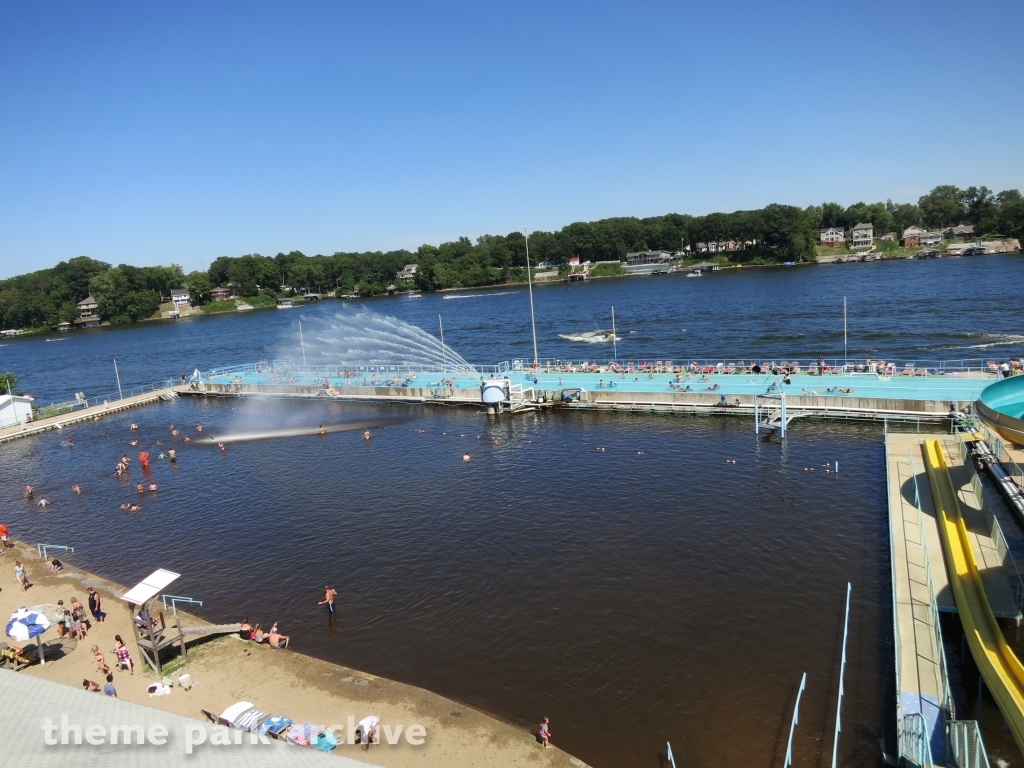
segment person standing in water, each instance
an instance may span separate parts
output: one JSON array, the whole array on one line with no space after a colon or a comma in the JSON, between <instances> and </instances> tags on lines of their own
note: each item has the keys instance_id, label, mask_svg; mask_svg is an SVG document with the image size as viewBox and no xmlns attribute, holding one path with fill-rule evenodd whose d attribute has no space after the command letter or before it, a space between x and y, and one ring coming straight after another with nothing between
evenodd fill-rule
<instances>
[{"instance_id":1,"label":"person standing in water","mask_svg":"<svg viewBox=\"0 0 1024 768\"><path fill-rule=\"evenodd\" d=\"M337 595L337 591L333 589L329 585L325 585L325 599L317 604L327 606L328 613L333 614L335 613L335 607L334 602Z\"/></svg>"},{"instance_id":2,"label":"person standing in water","mask_svg":"<svg viewBox=\"0 0 1024 768\"><path fill-rule=\"evenodd\" d=\"M364 431L363 435L363 439L367 441L371 439L371 433L368 429Z\"/></svg>"},{"instance_id":3,"label":"person standing in water","mask_svg":"<svg viewBox=\"0 0 1024 768\"><path fill-rule=\"evenodd\" d=\"M326 431L322 424L321 426L320 424L318 431L319 436L324 436L326 433Z\"/></svg>"}]
</instances>

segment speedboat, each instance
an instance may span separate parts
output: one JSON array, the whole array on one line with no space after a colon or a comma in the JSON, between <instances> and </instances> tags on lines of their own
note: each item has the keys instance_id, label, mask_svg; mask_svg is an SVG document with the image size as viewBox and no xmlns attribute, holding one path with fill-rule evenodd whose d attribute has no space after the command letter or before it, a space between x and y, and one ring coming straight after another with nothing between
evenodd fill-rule
<instances>
[{"instance_id":1,"label":"speedboat","mask_svg":"<svg viewBox=\"0 0 1024 768\"><path fill-rule=\"evenodd\" d=\"M294 305L292 299L288 298L280 299L277 305L277 309L284 309L293 308Z\"/></svg>"},{"instance_id":2,"label":"speedboat","mask_svg":"<svg viewBox=\"0 0 1024 768\"><path fill-rule=\"evenodd\" d=\"M701 272L700 270L696 270L686 274L686 277L702 277Z\"/></svg>"}]
</instances>

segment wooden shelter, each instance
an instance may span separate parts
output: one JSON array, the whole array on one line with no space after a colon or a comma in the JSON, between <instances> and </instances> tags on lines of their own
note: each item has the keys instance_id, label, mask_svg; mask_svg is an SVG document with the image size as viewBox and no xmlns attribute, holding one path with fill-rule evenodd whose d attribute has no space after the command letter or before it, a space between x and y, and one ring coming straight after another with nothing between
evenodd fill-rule
<instances>
[{"instance_id":1,"label":"wooden shelter","mask_svg":"<svg viewBox=\"0 0 1024 768\"><path fill-rule=\"evenodd\" d=\"M133 631L139 652L143 660L159 674L163 674L159 653L164 649L176 644L180 645L182 657L187 660L187 652L184 633L177 615L173 614L174 626L168 626L163 610L159 610L158 617L154 617L153 612L159 594L169 585L179 578L179 574L159 568L122 596L131 614Z\"/></svg>"}]
</instances>

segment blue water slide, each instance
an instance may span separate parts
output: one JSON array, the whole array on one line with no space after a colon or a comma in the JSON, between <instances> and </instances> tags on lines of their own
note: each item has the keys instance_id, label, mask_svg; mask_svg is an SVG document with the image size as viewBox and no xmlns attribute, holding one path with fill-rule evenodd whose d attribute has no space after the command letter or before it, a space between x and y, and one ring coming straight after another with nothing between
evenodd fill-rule
<instances>
[{"instance_id":1,"label":"blue water slide","mask_svg":"<svg viewBox=\"0 0 1024 768\"><path fill-rule=\"evenodd\" d=\"M1010 442L1016 444L1024 444L1024 374L998 380L985 388L981 393L979 399L975 404L975 412L988 426Z\"/></svg>"}]
</instances>

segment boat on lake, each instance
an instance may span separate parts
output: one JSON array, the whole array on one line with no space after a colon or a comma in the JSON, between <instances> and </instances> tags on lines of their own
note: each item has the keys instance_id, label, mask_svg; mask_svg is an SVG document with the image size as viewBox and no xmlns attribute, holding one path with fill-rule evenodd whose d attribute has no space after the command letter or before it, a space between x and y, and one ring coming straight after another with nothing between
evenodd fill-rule
<instances>
[{"instance_id":1,"label":"boat on lake","mask_svg":"<svg viewBox=\"0 0 1024 768\"><path fill-rule=\"evenodd\" d=\"M277 309L284 309L293 308L294 304L292 299L288 298L278 300Z\"/></svg>"}]
</instances>

